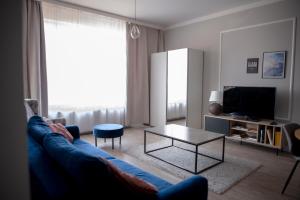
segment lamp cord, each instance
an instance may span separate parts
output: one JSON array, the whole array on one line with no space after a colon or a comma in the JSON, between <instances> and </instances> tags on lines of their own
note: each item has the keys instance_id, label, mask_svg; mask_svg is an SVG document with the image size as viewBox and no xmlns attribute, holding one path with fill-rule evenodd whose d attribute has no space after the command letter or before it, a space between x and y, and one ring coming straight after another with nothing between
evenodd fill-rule
<instances>
[{"instance_id":1,"label":"lamp cord","mask_svg":"<svg viewBox=\"0 0 300 200\"><path fill-rule=\"evenodd\" d=\"M135 23L136 21L136 0L135 1Z\"/></svg>"}]
</instances>

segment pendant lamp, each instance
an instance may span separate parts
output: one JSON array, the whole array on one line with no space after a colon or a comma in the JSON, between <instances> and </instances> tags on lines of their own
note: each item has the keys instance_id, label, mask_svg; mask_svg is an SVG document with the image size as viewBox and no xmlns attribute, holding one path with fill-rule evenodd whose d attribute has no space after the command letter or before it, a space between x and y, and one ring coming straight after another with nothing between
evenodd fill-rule
<instances>
[{"instance_id":1,"label":"pendant lamp","mask_svg":"<svg viewBox=\"0 0 300 200\"><path fill-rule=\"evenodd\" d=\"M140 37L141 34L139 26L136 24L132 24L130 30L130 35L132 39L136 39ZM136 0L135 1L135 15L134 22L136 22Z\"/></svg>"}]
</instances>

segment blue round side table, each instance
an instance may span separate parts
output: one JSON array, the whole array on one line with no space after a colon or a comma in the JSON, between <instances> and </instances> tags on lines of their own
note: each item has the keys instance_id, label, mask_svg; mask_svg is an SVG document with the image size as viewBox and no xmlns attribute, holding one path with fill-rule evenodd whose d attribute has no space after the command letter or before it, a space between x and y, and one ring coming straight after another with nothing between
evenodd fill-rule
<instances>
[{"instance_id":1,"label":"blue round side table","mask_svg":"<svg viewBox=\"0 0 300 200\"><path fill-rule=\"evenodd\" d=\"M120 137L119 143L121 146L121 136L122 136L124 131L124 127L122 125L118 124L101 124L94 126L93 130L93 134L95 138L95 146L97 146L97 138L104 138L104 139L106 143L106 138L112 138L112 149L114 149L114 138L119 137Z\"/></svg>"}]
</instances>

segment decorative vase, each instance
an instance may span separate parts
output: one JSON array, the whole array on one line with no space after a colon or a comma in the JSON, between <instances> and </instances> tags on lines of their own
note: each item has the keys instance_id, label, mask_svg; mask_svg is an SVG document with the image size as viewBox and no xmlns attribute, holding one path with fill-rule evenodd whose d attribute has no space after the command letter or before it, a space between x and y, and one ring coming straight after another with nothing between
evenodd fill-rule
<instances>
[{"instance_id":1,"label":"decorative vase","mask_svg":"<svg viewBox=\"0 0 300 200\"><path fill-rule=\"evenodd\" d=\"M223 109L222 110L222 105L221 105L218 103L213 103L209 105L209 112L214 115L220 115L221 114Z\"/></svg>"}]
</instances>

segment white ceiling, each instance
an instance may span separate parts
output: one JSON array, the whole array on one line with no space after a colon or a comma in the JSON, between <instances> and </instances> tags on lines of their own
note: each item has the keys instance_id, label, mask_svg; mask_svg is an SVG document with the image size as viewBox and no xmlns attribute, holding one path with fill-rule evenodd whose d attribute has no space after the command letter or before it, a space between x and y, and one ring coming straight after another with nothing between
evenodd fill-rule
<instances>
[{"instance_id":1,"label":"white ceiling","mask_svg":"<svg viewBox=\"0 0 300 200\"><path fill-rule=\"evenodd\" d=\"M145 23L155 25L161 27L168 27L198 18L224 11L229 10L235 9L240 7L251 6L253 4L276 2L276 0L136 0L137 4L137 20ZM61 1L79 5L122 16L129 18L134 18L134 0L61 0Z\"/></svg>"}]
</instances>

